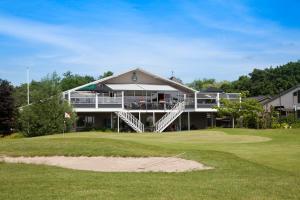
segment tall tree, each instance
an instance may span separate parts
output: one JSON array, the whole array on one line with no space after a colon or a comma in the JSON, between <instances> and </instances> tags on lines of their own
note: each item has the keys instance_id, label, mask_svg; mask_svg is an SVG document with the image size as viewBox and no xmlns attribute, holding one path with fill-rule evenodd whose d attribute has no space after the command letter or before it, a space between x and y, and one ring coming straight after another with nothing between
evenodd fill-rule
<instances>
[{"instance_id":1,"label":"tall tree","mask_svg":"<svg viewBox=\"0 0 300 200\"><path fill-rule=\"evenodd\" d=\"M113 75L113 72L109 71L104 72L101 76L100 74L99 79L105 78Z\"/></svg>"},{"instance_id":2,"label":"tall tree","mask_svg":"<svg viewBox=\"0 0 300 200\"><path fill-rule=\"evenodd\" d=\"M60 84L62 91L65 91L75 87L89 83L93 81L95 81L95 79L91 76L86 75L82 76L77 74L71 74L73 73L69 71L65 73L64 72L63 77L60 83Z\"/></svg>"},{"instance_id":3,"label":"tall tree","mask_svg":"<svg viewBox=\"0 0 300 200\"><path fill-rule=\"evenodd\" d=\"M39 88L32 92L32 100L30 105L23 106L20 110L20 115L19 119L20 129L22 133L26 136L37 136L63 132L65 129L70 130L71 126L75 121L76 116L72 111L71 106L67 102L62 99L60 86L59 83L59 78L56 73L47 76L38 82ZM65 113L69 113L71 118L65 119Z\"/></svg>"},{"instance_id":4,"label":"tall tree","mask_svg":"<svg viewBox=\"0 0 300 200\"><path fill-rule=\"evenodd\" d=\"M14 103L14 99L12 95L13 93L13 87L8 81L0 79L0 134L4 134L5 135L11 133L14 123L14 107L15 109Z\"/></svg>"}]
</instances>

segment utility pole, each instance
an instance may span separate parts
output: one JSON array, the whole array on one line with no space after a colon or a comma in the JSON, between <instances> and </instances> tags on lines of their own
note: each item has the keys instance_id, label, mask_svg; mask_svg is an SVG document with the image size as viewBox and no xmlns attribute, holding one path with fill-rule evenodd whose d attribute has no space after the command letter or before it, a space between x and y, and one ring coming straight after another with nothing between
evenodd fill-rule
<instances>
[{"instance_id":1,"label":"utility pole","mask_svg":"<svg viewBox=\"0 0 300 200\"><path fill-rule=\"evenodd\" d=\"M29 107L30 101L30 100L29 93L30 95L29 86L29 67L27 67L27 104ZM30 130L29 125L29 120L27 123L28 128L27 126L27 130L28 136L30 131L29 128Z\"/></svg>"},{"instance_id":2,"label":"utility pole","mask_svg":"<svg viewBox=\"0 0 300 200\"><path fill-rule=\"evenodd\" d=\"M29 67L27 67L27 102L28 106L30 103L30 99L29 94L30 96L29 85Z\"/></svg>"}]
</instances>

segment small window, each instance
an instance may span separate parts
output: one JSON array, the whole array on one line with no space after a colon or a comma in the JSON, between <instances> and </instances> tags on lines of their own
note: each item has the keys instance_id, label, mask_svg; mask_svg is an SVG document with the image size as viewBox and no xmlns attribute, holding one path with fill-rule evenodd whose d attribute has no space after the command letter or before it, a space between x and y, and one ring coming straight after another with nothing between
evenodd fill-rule
<instances>
[{"instance_id":1,"label":"small window","mask_svg":"<svg viewBox=\"0 0 300 200\"><path fill-rule=\"evenodd\" d=\"M85 122L88 124L94 124L94 117L92 116L86 116L85 118Z\"/></svg>"}]
</instances>

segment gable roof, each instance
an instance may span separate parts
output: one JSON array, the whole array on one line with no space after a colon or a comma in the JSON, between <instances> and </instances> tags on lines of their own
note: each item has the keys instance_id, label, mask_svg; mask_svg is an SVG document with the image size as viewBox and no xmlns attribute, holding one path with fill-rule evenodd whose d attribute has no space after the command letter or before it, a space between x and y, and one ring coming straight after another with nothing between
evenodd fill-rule
<instances>
[{"instance_id":1,"label":"gable roof","mask_svg":"<svg viewBox=\"0 0 300 200\"><path fill-rule=\"evenodd\" d=\"M256 100L263 105L271 99L271 96L267 96L261 95L260 96L256 96L248 97L248 99L255 99Z\"/></svg>"},{"instance_id":2,"label":"gable roof","mask_svg":"<svg viewBox=\"0 0 300 200\"><path fill-rule=\"evenodd\" d=\"M269 99L268 101L264 102L264 104L266 104L273 101L274 100L292 91L298 88L300 88L300 84L296 85L293 87L284 91L277 95Z\"/></svg>"},{"instance_id":3,"label":"gable roof","mask_svg":"<svg viewBox=\"0 0 300 200\"><path fill-rule=\"evenodd\" d=\"M139 71L143 73L158 79L175 85L179 87L181 87L192 92L196 92L198 91L185 85L169 79L165 78L162 77L149 72L140 68L135 68L128 71L115 75L114 75L101 79L85 84L68 90L63 92L65 92L74 91L82 88L85 87L95 84L101 83L107 81L111 79L116 78L127 73L129 73L135 71Z\"/></svg>"}]
</instances>

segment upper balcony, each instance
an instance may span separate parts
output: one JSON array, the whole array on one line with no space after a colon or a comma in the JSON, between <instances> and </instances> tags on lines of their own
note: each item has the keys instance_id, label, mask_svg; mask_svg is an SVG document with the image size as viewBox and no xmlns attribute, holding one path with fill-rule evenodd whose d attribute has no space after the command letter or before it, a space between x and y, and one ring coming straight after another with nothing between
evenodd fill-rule
<instances>
[{"instance_id":1,"label":"upper balcony","mask_svg":"<svg viewBox=\"0 0 300 200\"><path fill-rule=\"evenodd\" d=\"M100 111L102 110L117 109L136 110L145 111L158 110L165 111L169 110L178 102L185 101L186 105L186 110L202 110L213 109L217 106L221 106L219 100L223 98L235 101L240 101L240 93L203 93L199 92L190 94L184 94L180 92L144 92L146 93L130 91L115 92L102 93L88 92L74 91L76 92L65 93L64 98L69 101L72 106L77 110L84 109L91 109Z\"/></svg>"}]
</instances>

